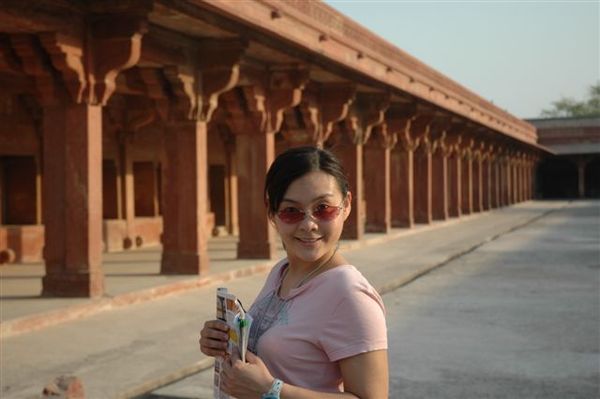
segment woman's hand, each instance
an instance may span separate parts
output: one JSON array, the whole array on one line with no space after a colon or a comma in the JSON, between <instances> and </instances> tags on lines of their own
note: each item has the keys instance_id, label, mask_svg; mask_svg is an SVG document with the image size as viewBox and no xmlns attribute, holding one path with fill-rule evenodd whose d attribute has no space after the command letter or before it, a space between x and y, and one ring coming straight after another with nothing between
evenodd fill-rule
<instances>
[{"instance_id":1,"label":"woman's hand","mask_svg":"<svg viewBox=\"0 0 600 399\"><path fill-rule=\"evenodd\" d=\"M239 353L234 349L230 362L224 362L224 366L222 372L222 387L226 393L239 399L255 399L259 398L270 389L274 379L261 359L250 352L246 352L246 357L247 363L243 363L240 358Z\"/></svg>"},{"instance_id":2,"label":"woman's hand","mask_svg":"<svg viewBox=\"0 0 600 399\"><path fill-rule=\"evenodd\" d=\"M199 343L201 352L208 356L216 357L215 356L225 357L229 338L228 333L229 329L228 324L220 320L213 320L205 322L203 330L201 330Z\"/></svg>"}]
</instances>

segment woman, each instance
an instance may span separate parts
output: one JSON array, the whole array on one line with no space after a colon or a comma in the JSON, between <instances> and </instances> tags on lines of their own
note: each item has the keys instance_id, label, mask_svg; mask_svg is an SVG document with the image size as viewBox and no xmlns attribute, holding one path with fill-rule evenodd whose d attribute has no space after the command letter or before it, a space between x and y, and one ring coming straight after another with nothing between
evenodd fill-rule
<instances>
[{"instance_id":1,"label":"woman","mask_svg":"<svg viewBox=\"0 0 600 399\"><path fill-rule=\"evenodd\" d=\"M265 195L269 220L280 235L288 257L277 263L270 273L264 286L249 311L254 320L251 329L246 364L235 353L223 370L225 392L237 398L283 398L287 399L334 398L388 398L387 338L383 302L373 287L337 250L344 223L351 211L351 195L346 177L338 160L328 151L312 147L302 147L289 150L278 156L266 176ZM205 323L200 340L201 351L208 356L226 356L227 325L215 319Z\"/></svg>"}]
</instances>

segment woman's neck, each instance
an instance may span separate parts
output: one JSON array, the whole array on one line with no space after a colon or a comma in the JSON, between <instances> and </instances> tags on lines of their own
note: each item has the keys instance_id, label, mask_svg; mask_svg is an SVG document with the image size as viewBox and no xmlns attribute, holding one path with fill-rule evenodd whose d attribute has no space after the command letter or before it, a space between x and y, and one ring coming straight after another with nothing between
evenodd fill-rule
<instances>
[{"instance_id":1,"label":"woman's neck","mask_svg":"<svg viewBox=\"0 0 600 399\"><path fill-rule=\"evenodd\" d=\"M323 272L346 262L342 255L337 252L337 248L335 248L314 262L304 262L300 259L288 258L288 267L282 283L282 288L287 292L293 288L297 288Z\"/></svg>"}]
</instances>

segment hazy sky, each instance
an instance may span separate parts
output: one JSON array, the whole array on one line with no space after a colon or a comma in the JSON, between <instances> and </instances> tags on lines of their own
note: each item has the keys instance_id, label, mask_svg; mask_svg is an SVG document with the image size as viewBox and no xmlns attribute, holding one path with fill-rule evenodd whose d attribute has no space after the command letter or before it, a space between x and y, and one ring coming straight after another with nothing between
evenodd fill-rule
<instances>
[{"instance_id":1,"label":"hazy sky","mask_svg":"<svg viewBox=\"0 0 600 399\"><path fill-rule=\"evenodd\" d=\"M503 109L521 118L538 117L542 109L551 107L551 102L564 96L582 100L587 97L588 87L600 79L600 0L588 1L479 1L325 0L328 4L403 50Z\"/></svg>"}]
</instances>

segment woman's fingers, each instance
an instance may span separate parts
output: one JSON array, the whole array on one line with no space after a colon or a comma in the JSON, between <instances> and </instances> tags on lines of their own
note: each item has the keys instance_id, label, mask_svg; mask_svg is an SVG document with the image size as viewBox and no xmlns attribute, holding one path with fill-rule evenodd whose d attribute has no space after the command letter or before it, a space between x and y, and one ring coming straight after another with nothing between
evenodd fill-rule
<instances>
[{"instance_id":1,"label":"woman's fingers","mask_svg":"<svg viewBox=\"0 0 600 399\"><path fill-rule=\"evenodd\" d=\"M212 339L216 340L227 341L229 338L229 334L220 330L210 329L206 329L206 328L201 331L201 337L204 338Z\"/></svg>"},{"instance_id":2,"label":"woman's fingers","mask_svg":"<svg viewBox=\"0 0 600 399\"><path fill-rule=\"evenodd\" d=\"M201 352L209 356L225 356L229 338L227 331L229 330L227 324L219 320L207 321L200 333L200 339L199 341Z\"/></svg>"},{"instance_id":3,"label":"woman's fingers","mask_svg":"<svg viewBox=\"0 0 600 399\"><path fill-rule=\"evenodd\" d=\"M226 332L229 330L229 326L224 321L218 320L210 320L205 323L205 328L207 328L219 330Z\"/></svg>"}]
</instances>

